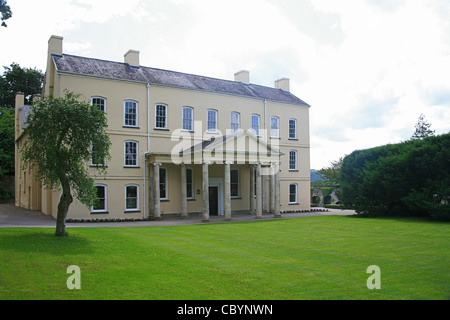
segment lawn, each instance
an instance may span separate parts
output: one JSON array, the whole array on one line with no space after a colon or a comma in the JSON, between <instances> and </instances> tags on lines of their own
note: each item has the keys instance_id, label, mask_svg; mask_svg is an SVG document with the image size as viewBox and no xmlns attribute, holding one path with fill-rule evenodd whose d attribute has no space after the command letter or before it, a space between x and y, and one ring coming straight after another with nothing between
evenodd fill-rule
<instances>
[{"instance_id":1,"label":"lawn","mask_svg":"<svg viewBox=\"0 0 450 320\"><path fill-rule=\"evenodd\" d=\"M450 224L411 219L365 218L342 216L321 216L313 217L247 222L161 227L111 228L70 228L68 238L55 238L54 229L34 228L0 228L0 299L222 299L439 299L448 299L450 295ZM71 265L79 266L81 273L81 290L68 290L66 268ZM369 290L365 283L369 275L366 271L372 264L380 267L381 289Z\"/></svg>"}]
</instances>

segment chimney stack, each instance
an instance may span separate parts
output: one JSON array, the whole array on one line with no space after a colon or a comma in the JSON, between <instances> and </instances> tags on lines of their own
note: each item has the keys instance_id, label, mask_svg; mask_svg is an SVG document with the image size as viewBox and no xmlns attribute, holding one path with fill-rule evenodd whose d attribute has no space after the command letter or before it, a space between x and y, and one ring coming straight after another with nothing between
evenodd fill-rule
<instances>
[{"instance_id":1,"label":"chimney stack","mask_svg":"<svg viewBox=\"0 0 450 320\"><path fill-rule=\"evenodd\" d=\"M128 64L132 67L140 68L139 67L139 51L130 49L124 56L124 62Z\"/></svg>"},{"instance_id":2,"label":"chimney stack","mask_svg":"<svg viewBox=\"0 0 450 320\"><path fill-rule=\"evenodd\" d=\"M285 91L290 92L290 80L287 78L282 78L280 79L275 81L275 87L276 89L280 89Z\"/></svg>"},{"instance_id":3,"label":"chimney stack","mask_svg":"<svg viewBox=\"0 0 450 320\"><path fill-rule=\"evenodd\" d=\"M235 80L237 82L243 82L241 83L249 84L249 71L243 70L234 74Z\"/></svg>"}]
</instances>

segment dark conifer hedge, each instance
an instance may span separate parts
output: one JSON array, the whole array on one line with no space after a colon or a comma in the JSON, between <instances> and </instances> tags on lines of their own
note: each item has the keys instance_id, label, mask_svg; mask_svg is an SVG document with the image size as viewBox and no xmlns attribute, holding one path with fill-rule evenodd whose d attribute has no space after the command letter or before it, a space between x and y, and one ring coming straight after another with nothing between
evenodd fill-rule
<instances>
[{"instance_id":1,"label":"dark conifer hedge","mask_svg":"<svg viewBox=\"0 0 450 320\"><path fill-rule=\"evenodd\" d=\"M425 216L438 217L444 219L450 219L450 133L441 135L429 137L422 140L411 140L397 144L393 144L362 150L358 150L345 157L343 161L341 176L341 199L345 205L351 205L361 214L381 216Z\"/></svg>"}]
</instances>

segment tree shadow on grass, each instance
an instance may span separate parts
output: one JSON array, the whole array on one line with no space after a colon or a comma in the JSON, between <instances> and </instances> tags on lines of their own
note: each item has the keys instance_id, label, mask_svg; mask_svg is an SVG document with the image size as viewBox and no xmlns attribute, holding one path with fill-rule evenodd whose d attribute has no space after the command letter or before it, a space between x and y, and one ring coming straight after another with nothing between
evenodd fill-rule
<instances>
[{"instance_id":1,"label":"tree shadow on grass","mask_svg":"<svg viewBox=\"0 0 450 320\"><path fill-rule=\"evenodd\" d=\"M71 234L67 237L56 237L54 234L54 229L33 229L10 228L6 229L0 230L0 252L43 252L56 255L71 254L85 254L93 251L91 241L85 236L78 234Z\"/></svg>"}]
</instances>

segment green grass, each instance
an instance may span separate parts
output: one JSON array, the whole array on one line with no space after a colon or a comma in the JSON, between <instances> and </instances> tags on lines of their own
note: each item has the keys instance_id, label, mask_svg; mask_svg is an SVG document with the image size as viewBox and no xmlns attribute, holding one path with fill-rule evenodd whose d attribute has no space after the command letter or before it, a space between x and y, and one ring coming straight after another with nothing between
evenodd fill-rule
<instances>
[{"instance_id":1,"label":"green grass","mask_svg":"<svg viewBox=\"0 0 450 320\"><path fill-rule=\"evenodd\" d=\"M55 238L53 229L25 228L0 228L0 299L225 299L448 299L450 295L450 224L410 219L381 219L338 216L313 217L249 222L162 227L108 228L70 228L68 238ZM69 265L78 265L81 270L81 290L69 290L66 286L67 275L66 270ZM371 265L378 265L381 270L381 290L368 290L366 268Z\"/></svg>"}]
</instances>

